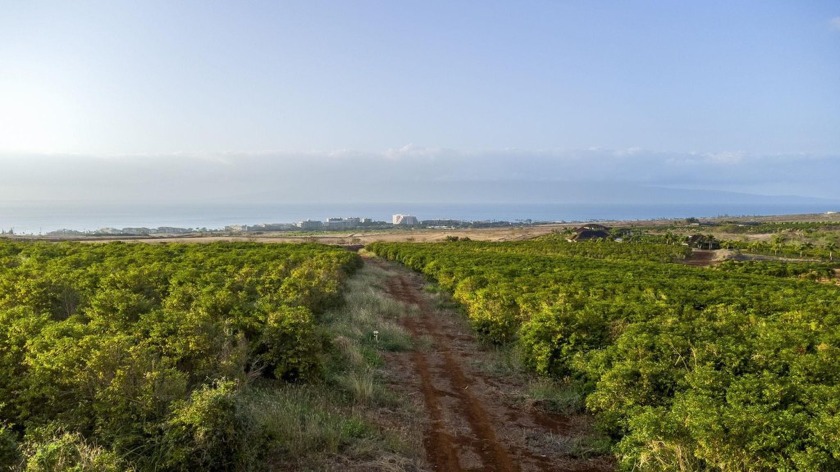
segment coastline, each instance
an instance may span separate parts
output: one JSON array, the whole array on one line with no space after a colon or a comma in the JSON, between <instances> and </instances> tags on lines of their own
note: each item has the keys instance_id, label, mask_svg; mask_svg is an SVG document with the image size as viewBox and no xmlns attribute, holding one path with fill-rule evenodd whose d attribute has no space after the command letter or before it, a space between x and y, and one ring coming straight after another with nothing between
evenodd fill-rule
<instances>
[{"instance_id":1,"label":"coastline","mask_svg":"<svg viewBox=\"0 0 840 472\"><path fill-rule=\"evenodd\" d=\"M158 236L138 235L80 235L68 236L26 235L4 235L0 237L15 240L48 241L60 242L71 241L92 243L103 242L165 243L170 242L201 243L221 241L241 242L288 243L302 243L313 242L337 245L362 245L380 241L404 241L427 242L445 241L449 236L484 241L509 241L526 240L552 233L562 232L579 226L585 223L596 223L616 227L640 227L647 228L666 227L678 225L687 232L713 232L716 226L726 223L734 224L781 223L823 223L840 224L840 212L753 216L731 216L668 218L641 220L587 220L556 223L514 224L497 227L468 227L446 228L399 227L364 230L287 231L244 233L217 231L198 231L180 234L163 234ZM686 218L694 218L699 222L694 225L686 225Z\"/></svg>"}]
</instances>

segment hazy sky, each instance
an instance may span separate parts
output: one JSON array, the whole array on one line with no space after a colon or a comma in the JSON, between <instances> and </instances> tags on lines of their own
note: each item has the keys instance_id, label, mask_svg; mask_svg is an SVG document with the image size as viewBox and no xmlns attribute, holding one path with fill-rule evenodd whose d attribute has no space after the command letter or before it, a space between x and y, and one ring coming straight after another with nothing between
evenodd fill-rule
<instances>
[{"instance_id":1,"label":"hazy sky","mask_svg":"<svg viewBox=\"0 0 840 472\"><path fill-rule=\"evenodd\" d=\"M0 199L25 199L34 194L56 198L95 198L104 187L167 195L167 188L184 184L199 197L214 182L233 190L230 195L254 194L248 183L280 181L288 188L314 182L414 173L416 182L475 180L610 180L648 185L718 189L765 194L796 194L840 199L840 129L840 1L427 1L101 1L3 1L0 16Z\"/></svg>"}]
</instances>

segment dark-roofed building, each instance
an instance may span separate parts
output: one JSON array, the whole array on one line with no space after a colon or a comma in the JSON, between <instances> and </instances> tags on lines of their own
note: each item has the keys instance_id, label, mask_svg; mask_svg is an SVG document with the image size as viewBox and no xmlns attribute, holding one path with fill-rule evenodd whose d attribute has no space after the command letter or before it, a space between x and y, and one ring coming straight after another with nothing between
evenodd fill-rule
<instances>
[{"instance_id":1,"label":"dark-roofed building","mask_svg":"<svg viewBox=\"0 0 840 472\"><path fill-rule=\"evenodd\" d=\"M698 249L714 250L721 249L720 242L711 235L694 234L687 238L685 243L690 247Z\"/></svg>"},{"instance_id":2,"label":"dark-roofed building","mask_svg":"<svg viewBox=\"0 0 840 472\"><path fill-rule=\"evenodd\" d=\"M575 229L573 235L567 240L570 242L576 242L601 239L609 239L611 236L607 227L602 225L594 224L585 225Z\"/></svg>"}]
</instances>

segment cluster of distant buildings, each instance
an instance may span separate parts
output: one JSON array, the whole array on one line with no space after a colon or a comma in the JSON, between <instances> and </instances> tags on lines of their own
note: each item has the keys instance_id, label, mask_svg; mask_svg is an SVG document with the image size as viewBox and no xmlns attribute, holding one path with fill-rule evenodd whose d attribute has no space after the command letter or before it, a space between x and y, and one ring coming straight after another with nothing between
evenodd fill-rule
<instances>
[{"instance_id":1,"label":"cluster of distant buildings","mask_svg":"<svg viewBox=\"0 0 840 472\"><path fill-rule=\"evenodd\" d=\"M324 221L307 219L294 223L283 223L244 225L229 225L221 229L193 228L165 227L150 228L144 227L136 227L116 228L106 227L91 231L82 231L67 229L63 229L50 232L46 236L86 236L90 235L101 236L143 236L180 235L201 232L222 232L229 233L294 231L298 230L307 231L340 230L363 228L380 228L390 226L386 221L375 221L371 218L349 217L344 218L332 217ZM416 216L397 214L392 217L392 225L412 226L421 224ZM452 223L460 223L453 220L447 220ZM11 230L8 234L14 234Z\"/></svg>"},{"instance_id":2,"label":"cluster of distant buildings","mask_svg":"<svg viewBox=\"0 0 840 472\"><path fill-rule=\"evenodd\" d=\"M325 221L315 220L306 220L298 222L295 226L299 229L304 230L331 230L350 229L365 226L369 226L375 223L371 218L366 218L351 217L347 218L329 218Z\"/></svg>"},{"instance_id":3,"label":"cluster of distant buildings","mask_svg":"<svg viewBox=\"0 0 840 472\"><path fill-rule=\"evenodd\" d=\"M90 231L83 231L64 229L50 232L45 236L64 237L107 236L159 236L182 235L201 233L217 233L221 234L240 233L254 233L296 231L319 231L365 229L384 229L396 227L415 227L448 229L470 227L492 227L507 226L515 224L507 221L466 221L450 219L419 220L415 215L401 214L393 214L390 222L375 220L371 218L349 217L332 217L322 221L309 219L291 223L256 224L252 225L229 225L222 228L211 229L203 228L159 227L155 228L139 227L114 228L108 227ZM531 220L526 220L517 224L532 224ZM8 231L10 235L15 233Z\"/></svg>"},{"instance_id":4,"label":"cluster of distant buildings","mask_svg":"<svg viewBox=\"0 0 840 472\"><path fill-rule=\"evenodd\" d=\"M307 219L293 224L283 225L261 225L247 226L243 225L229 226L225 228L227 231L238 232L269 231L298 230L309 231L332 230L342 230L362 228L380 227L388 225L383 221L375 221L370 218L348 217L344 218L338 217L331 217L324 221ZM399 214L395 214L392 218L392 225L398 225L411 226L421 224L416 216Z\"/></svg>"},{"instance_id":5,"label":"cluster of distant buildings","mask_svg":"<svg viewBox=\"0 0 840 472\"><path fill-rule=\"evenodd\" d=\"M145 228L147 227L136 227L116 228L106 227L91 231L83 231L68 229L64 229L48 232L46 236L65 236L110 235L129 235L133 236L158 235L182 235L196 232L202 230L191 228L169 227Z\"/></svg>"}]
</instances>

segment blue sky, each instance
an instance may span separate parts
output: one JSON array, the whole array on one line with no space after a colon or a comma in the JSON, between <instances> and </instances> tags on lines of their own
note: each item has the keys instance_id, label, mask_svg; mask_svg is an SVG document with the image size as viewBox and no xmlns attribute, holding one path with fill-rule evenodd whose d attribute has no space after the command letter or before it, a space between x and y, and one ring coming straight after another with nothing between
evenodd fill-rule
<instances>
[{"instance_id":1,"label":"blue sky","mask_svg":"<svg viewBox=\"0 0 840 472\"><path fill-rule=\"evenodd\" d=\"M385 175L398 175L429 163L418 155L494 169L485 179L551 180L604 179L638 184L775 194L797 194L840 199L840 192L826 176L840 176L840 3L833 1L720 1L698 2L646 1L398 1L200 2L178 1L38 2L6 1L0 19L0 164L9 171L0 180L0 198L22 197L42 180L42 169L62 160L68 172L51 177L58 196L84 173L118 181L143 162L183 161L149 179L194 181L188 163L225 161L228 168L269 161L277 179L321 179L325 162L338 156L366 170L386 167ZM673 163L712 162L714 172L673 172ZM470 170L454 171L437 179L470 179ZM617 156L630 165L612 165Z\"/></svg>"}]
</instances>

